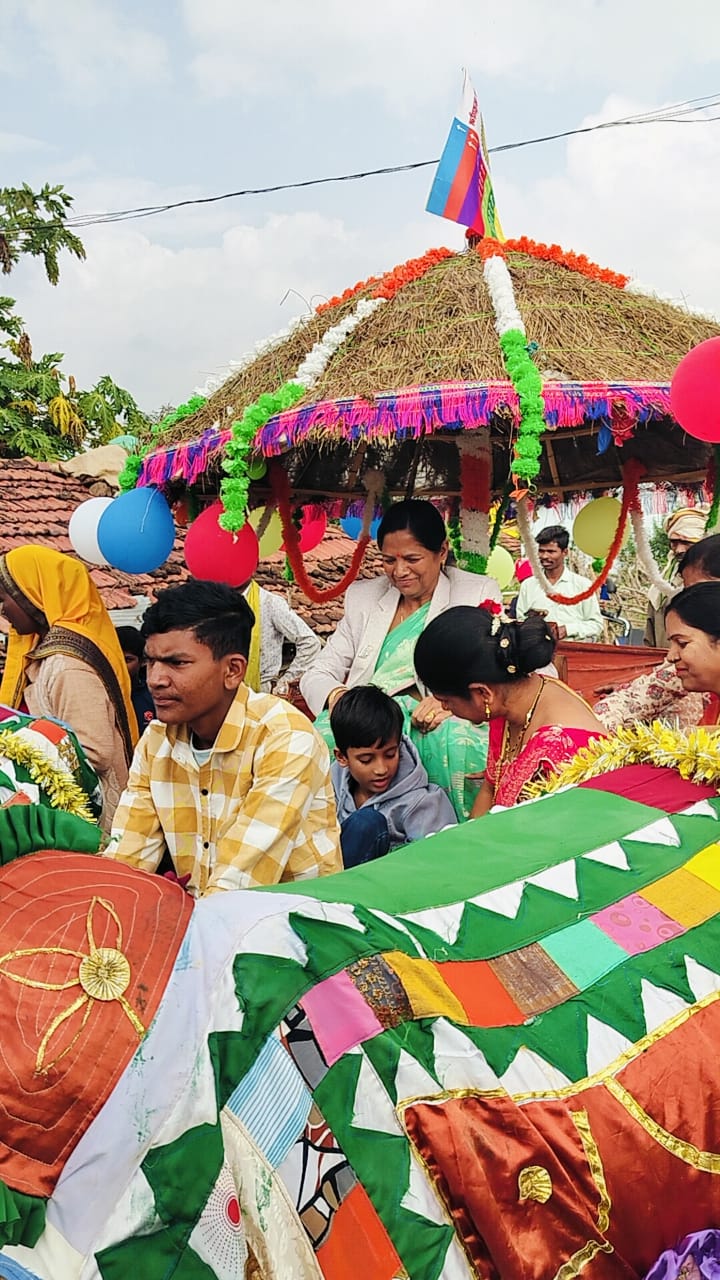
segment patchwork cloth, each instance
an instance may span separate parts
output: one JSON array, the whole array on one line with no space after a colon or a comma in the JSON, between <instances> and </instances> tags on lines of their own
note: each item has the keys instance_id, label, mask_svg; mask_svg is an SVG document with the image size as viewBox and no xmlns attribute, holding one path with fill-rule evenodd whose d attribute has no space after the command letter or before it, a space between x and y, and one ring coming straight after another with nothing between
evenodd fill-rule
<instances>
[{"instance_id":1,"label":"patchwork cloth","mask_svg":"<svg viewBox=\"0 0 720 1280\"><path fill-rule=\"evenodd\" d=\"M684 810L674 813L582 787L451 830L373 864L310 884L216 896L196 903L153 1025L69 1160L47 1201L45 1230L5 1250L43 1280L123 1280L134 1271L150 1280L262 1275L270 1280L399 1280L458 1280L473 1276L537 1280L585 1274L592 1280L641 1277L688 1234L720 1220L720 1104L716 1046L720 1027L720 800L683 796Z\"/></svg>"}]
</instances>

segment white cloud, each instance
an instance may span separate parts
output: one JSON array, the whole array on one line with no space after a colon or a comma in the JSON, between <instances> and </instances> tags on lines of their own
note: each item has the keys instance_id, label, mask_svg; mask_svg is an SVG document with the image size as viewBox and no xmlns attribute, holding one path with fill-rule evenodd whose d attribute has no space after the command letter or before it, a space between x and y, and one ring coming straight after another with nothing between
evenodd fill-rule
<instances>
[{"instance_id":1,"label":"white cloud","mask_svg":"<svg viewBox=\"0 0 720 1280\"><path fill-rule=\"evenodd\" d=\"M148 220L95 228L84 233L89 257L85 263L65 260L58 289L49 288L37 264L23 265L8 283L28 324L36 351L64 349L67 367L86 386L106 371L130 389L147 409L184 399L209 376L218 376L255 341L280 328L304 306L437 244L460 245L463 233L452 224L422 214L420 201L399 202L394 178L367 184L325 192L324 212L267 213L253 226L254 205L230 202ZM617 129L573 138L546 149L547 174L522 186L506 178L503 156L496 157L494 175L501 217L508 235L525 234L586 253L601 264L639 277L648 288L720 315L720 249L715 232L720 220L720 124ZM196 194L192 187L163 188L143 178L128 182L91 173L77 191L76 209L106 209L158 203ZM589 121L638 113L658 103L610 96ZM342 217L327 213L339 207Z\"/></svg>"},{"instance_id":2,"label":"white cloud","mask_svg":"<svg viewBox=\"0 0 720 1280\"><path fill-rule=\"evenodd\" d=\"M271 216L259 227L236 223L214 245L174 250L149 238L149 233L125 226L97 228L86 235L87 261L65 261L60 286L51 290L38 267L26 263L12 279L36 351L62 349L66 354L64 367L75 374L81 385L88 385L105 371L128 388L147 409L184 399L210 375L224 375L229 364L263 336L284 326L290 318L357 278L424 250L429 239L423 222L391 228L385 240L316 213Z\"/></svg>"},{"instance_id":3,"label":"white cloud","mask_svg":"<svg viewBox=\"0 0 720 1280\"><path fill-rule=\"evenodd\" d=\"M80 98L106 97L110 91L129 82L161 83L168 76L168 57L165 40L128 20L121 6L107 0L22 0L22 5L4 0L9 9L4 22L6 45L11 48L8 32L8 16L14 16L17 24L15 34L17 53L14 59L16 75L26 66L28 56L37 56L50 66L54 84L60 84L70 96Z\"/></svg>"},{"instance_id":4,"label":"white cloud","mask_svg":"<svg viewBox=\"0 0 720 1280\"><path fill-rule=\"evenodd\" d=\"M559 0L542 5L532 0L444 0L365 0L360 4L341 4L334 0L265 0L261 13L245 0L182 0L187 31L196 48L191 68L202 91L212 98L268 92L285 95L291 119L293 98L311 86L314 97L345 96L359 89L379 94L394 110L409 111L438 98L444 101L461 65L467 65L481 90L483 78L503 79L556 92L571 85L607 84L610 68L615 84L636 91L660 84L670 71L717 61L720 44L720 7L715 0L692 0L681 6L674 0Z\"/></svg>"},{"instance_id":5,"label":"white cloud","mask_svg":"<svg viewBox=\"0 0 720 1280\"><path fill-rule=\"evenodd\" d=\"M720 217L720 124L667 124L604 131L568 139L564 169L538 181L524 191L513 184L502 184L500 162L495 167L497 194L506 234L525 234L589 254L602 264L638 278L649 291L656 291L679 302L720 315L720 244L716 236ZM647 111L648 104L610 97L596 117L584 123Z\"/></svg>"},{"instance_id":6,"label":"white cloud","mask_svg":"<svg viewBox=\"0 0 720 1280\"><path fill-rule=\"evenodd\" d=\"M30 152L47 149L47 144L38 139L18 133L0 132L0 153L8 155L24 154Z\"/></svg>"}]
</instances>

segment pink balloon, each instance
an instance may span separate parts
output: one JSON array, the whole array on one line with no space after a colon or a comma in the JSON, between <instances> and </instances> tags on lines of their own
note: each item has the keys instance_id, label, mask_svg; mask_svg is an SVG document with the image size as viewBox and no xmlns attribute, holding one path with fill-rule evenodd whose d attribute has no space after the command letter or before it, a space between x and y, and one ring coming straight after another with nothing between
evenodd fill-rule
<instances>
[{"instance_id":1,"label":"pink balloon","mask_svg":"<svg viewBox=\"0 0 720 1280\"><path fill-rule=\"evenodd\" d=\"M515 576L518 583L521 583L533 575L532 567L529 560L525 559L519 559L515 565Z\"/></svg>"},{"instance_id":2,"label":"pink balloon","mask_svg":"<svg viewBox=\"0 0 720 1280\"><path fill-rule=\"evenodd\" d=\"M697 439L713 443L720 443L720 336L703 342L691 350L678 364L672 379L670 393L670 403L673 416L687 433Z\"/></svg>"},{"instance_id":3,"label":"pink balloon","mask_svg":"<svg viewBox=\"0 0 720 1280\"><path fill-rule=\"evenodd\" d=\"M307 508L303 511L299 531L299 545L301 553L307 553L319 545L325 534L327 526L327 517L324 512L317 516L312 516ZM285 550L284 542L281 550Z\"/></svg>"},{"instance_id":4,"label":"pink balloon","mask_svg":"<svg viewBox=\"0 0 720 1280\"><path fill-rule=\"evenodd\" d=\"M259 557L258 539L252 527L247 522L237 534L228 533L220 527L218 520L223 511L222 503L216 502L202 512L192 523L185 539L185 558L188 569L194 578L226 583L231 586L244 586L253 576L257 568Z\"/></svg>"}]
</instances>

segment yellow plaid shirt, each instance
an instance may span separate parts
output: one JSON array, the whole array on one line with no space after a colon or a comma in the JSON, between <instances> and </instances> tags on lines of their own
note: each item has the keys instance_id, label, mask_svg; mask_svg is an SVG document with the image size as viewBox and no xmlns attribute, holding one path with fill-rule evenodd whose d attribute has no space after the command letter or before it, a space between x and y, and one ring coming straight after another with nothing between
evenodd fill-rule
<instances>
[{"instance_id":1,"label":"yellow plaid shirt","mask_svg":"<svg viewBox=\"0 0 720 1280\"><path fill-rule=\"evenodd\" d=\"M106 855L151 872L156 870L167 847L179 877L190 874L189 888L196 896L330 874L342 870L338 827L326 745L303 714L279 698L255 693L241 684L206 763L196 762L187 726L165 726L155 721L146 729L136 750L127 786L118 806Z\"/></svg>"}]
</instances>

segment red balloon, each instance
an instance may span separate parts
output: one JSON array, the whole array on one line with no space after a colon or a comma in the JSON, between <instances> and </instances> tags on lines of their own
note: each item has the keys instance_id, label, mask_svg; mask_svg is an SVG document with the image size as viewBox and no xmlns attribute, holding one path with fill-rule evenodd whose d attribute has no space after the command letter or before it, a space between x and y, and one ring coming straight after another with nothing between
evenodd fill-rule
<instances>
[{"instance_id":1,"label":"red balloon","mask_svg":"<svg viewBox=\"0 0 720 1280\"><path fill-rule=\"evenodd\" d=\"M327 515L322 511L319 516L310 515L310 509L306 508L303 512L299 530L299 545L301 553L307 553L319 545L325 534L327 526ZM281 550L285 550L284 543Z\"/></svg>"},{"instance_id":2,"label":"red balloon","mask_svg":"<svg viewBox=\"0 0 720 1280\"><path fill-rule=\"evenodd\" d=\"M689 352L678 365L672 379L670 393L670 403L673 416L686 432L695 438L712 443L720 443L720 336L703 342Z\"/></svg>"},{"instance_id":3,"label":"red balloon","mask_svg":"<svg viewBox=\"0 0 720 1280\"><path fill-rule=\"evenodd\" d=\"M231 586L244 586L254 575L258 565L259 553L258 539L252 528L247 522L236 535L221 528L218 521L223 509L221 502L216 502L202 512L191 524L185 540L185 558L188 569L194 578L226 583Z\"/></svg>"}]
</instances>

